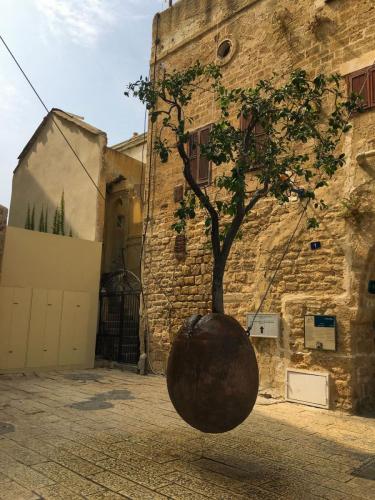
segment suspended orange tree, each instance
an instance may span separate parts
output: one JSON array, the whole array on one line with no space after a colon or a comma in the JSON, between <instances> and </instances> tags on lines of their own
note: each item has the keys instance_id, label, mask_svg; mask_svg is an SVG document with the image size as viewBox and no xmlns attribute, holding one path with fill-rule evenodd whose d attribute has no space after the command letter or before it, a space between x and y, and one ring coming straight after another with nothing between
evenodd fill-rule
<instances>
[{"instance_id":1,"label":"suspended orange tree","mask_svg":"<svg viewBox=\"0 0 375 500\"><path fill-rule=\"evenodd\" d=\"M319 192L345 163L345 155L340 150L339 144L343 134L349 131L349 115L359 106L356 95L345 96L340 75L319 75L310 79L306 71L299 69L292 72L283 84L277 84L277 77L260 81L253 87L228 88L224 84L220 68L215 65L203 65L198 62L187 69L164 74L160 79L153 81L143 78L129 85L126 94L139 98L147 107L152 122L161 124L152 144L162 163L167 163L173 150L177 150L181 163L181 169L189 188L175 214L176 218L173 228L179 233L186 231L187 221L202 212L205 219L206 234L210 237L213 258L212 279L212 314L190 318L175 339L168 361L167 378L170 397L178 413L191 425L205 432L224 432L233 428L246 418L254 405L259 385L258 369L254 351L238 321L224 314L223 280L227 261L235 239L241 235L241 227L260 200L271 197L281 204L287 204L292 196L297 196L305 205L310 202L323 210L326 206ZM219 117L211 127L205 144L196 144L196 134L189 131L196 127L189 115L197 99L207 92L215 100ZM199 183L191 150L199 147L199 155L216 167L211 186L208 190ZM316 227L318 222L314 217L308 220L309 227ZM250 184L255 178L257 185L255 189Z\"/></svg>"},{"instance_id":2,"label":"suspended orange tree","mask_svg":"<svg viewBox=\"0 0 375 500\"><path fill-rule=\"evenodd\" d=\"M222 82L222 73L217 65L203 65L198 62L193 66L183 71L167 72L160 80L150 81L147 77L129 85L126 95L132 94L140 99L149 110L152 122L161 121L160 132L153 143L162 163L167 163L172 150L176 148L181 160L181 167L185 180L190 187L175 214L178 220L173 226L178 233L185 231L187 219L195 219L198 210L202 210L205 217L206 233L210 236L213 258L212 287L212 312L224 313L223 292L223 279L226 265L233 243L241 232L241 227L257 203L263 198L272 197L282 204L289 202L291 195L297 194L301 200L306 199L313 200L316 207L325 208L324 201L317 198L316 191L326 185L345 161L345 156L338 147L342 134L349 131L348 117L358 106L358 99L354 94L347 99L340 85L342 78L336 74L326 76L321 74L312 79L308 78L306 71L300 69L292 72L287 82L277 87L274 79L262 80L251 88L227 88ZM199 146L201 155L217 167L231 165L230 171L218 168L212 184L216 189L211 198L193 176L192 163L188 148L192 135L189 131L193 124L187 113L197 93L213 92L221 116L211 127L208 142ZM255 191L248 188L249 174L258 181L258 187ZM173 132L173 140L166 140L166 131ZM309 219L309 227L317 226L316 219ZM217 202L217 190L224 194Z\"/></svg>"}]
</instances>

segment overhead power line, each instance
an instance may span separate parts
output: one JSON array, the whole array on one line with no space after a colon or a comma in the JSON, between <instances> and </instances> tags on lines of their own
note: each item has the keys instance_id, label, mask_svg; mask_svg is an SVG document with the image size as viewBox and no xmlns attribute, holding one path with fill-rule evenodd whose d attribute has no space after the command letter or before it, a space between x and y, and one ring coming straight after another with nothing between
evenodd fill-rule
<instances>
[{"instance_id":1,"label":"overhead power line","mask_svg":"<svg viewBox=\"0 0 375 500\"><path fill-rule=\"evenodd\" d=\"M53 122L67 144L69 148L72 152L76 158L93 185L98 192L104 201L105 197L85 166L75 150L52 114L52 118ZM50 113L50 111L41 97L30 80L13 53L7 44L2 36L0 34L0 39L3 44L21 72L24 77L36 96L47 113Z\"/></svg>"}]
</instances>

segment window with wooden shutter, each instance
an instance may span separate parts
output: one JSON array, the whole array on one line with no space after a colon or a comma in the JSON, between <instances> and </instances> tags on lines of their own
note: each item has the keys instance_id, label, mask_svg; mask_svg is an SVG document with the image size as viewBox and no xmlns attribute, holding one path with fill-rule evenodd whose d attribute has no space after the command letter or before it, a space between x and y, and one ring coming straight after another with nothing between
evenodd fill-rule
<instances>
[{"instance_id":1,"label":"window with wooden shutter","mask_svg":"<svg viewBox=\"0 0 375 500\"><path fill-rule=\"evenodd\" d=\"M258 151L261 149L265 142L266 138L266 133L263 127L260 123L256 123L253 130L254 137L256 150ZM250 123L252 118L251 114L248 114L250 115L246 118L242 115L240 118L240 127L241 131L245 132ZM253 170L257 170L257 167L254 167Z\"/></svg>"},{"instance_id":2,"label":"window with wooden shutter","mask_svg":"<svg viewBox=\"0 0 375 500\"><path fill-rule=\"evenodd\" d=\"M374 84L373 77L374 67L369 68L365 68L350 74L347 77L349 93L354 93L359 95L363 97L362 104L363 109L367 109L370 107L375 105L371 103L372 100L370 95L371 93L370 91Z\"/></svg>"},{"instance_id":3,"label":"window with wooden shutter","mask_svg":"<svg viewBox=\"0 0 375 500\"><path fill-rule=\"evenodd\" d=\"M197 132L195 132L190 134L189 143L189 153L190 165L191 173L194 179L197 181L198 165L198 142L199 136Z\"/></svg>"},{"instance_id":4,"label":"window with wooden shutter","mask_svg":"<svg viewBox=\"0 0 375 500\"><path fill-rule=\"evenodd\" d=\"M200 154L201 150L199 151L198 174L198 183L201 185L209 185L210 169L210 162L207 158ZM210 127L206 127L200 131L199 144L207 145L209 141Z\"/></svg>"},{"instance_id":5,"label":"window with wooden shutter","mask_svg":"<svg viewBox=\"0 0 375 500\"><path fill-rule=\"evenodd\" d=\"M201 154L201 150L200 145L204 145L208 144L211 125L200 129L190 134L189 143L189 153L191 172L194 179L201 186L206 186L210 183L211 169L211 162Z\"/></svg>"},{"instance_id":6,"label":"window with wooden shutter","mask_svg":"<svg viewBox=\"0 0 375 500\"><path fill-rule=\"evenodd\" d=\"M370 107L375 107L375 66L372 66L369 70L369 91L370 103Z\"/></svg>"}]
</instances>

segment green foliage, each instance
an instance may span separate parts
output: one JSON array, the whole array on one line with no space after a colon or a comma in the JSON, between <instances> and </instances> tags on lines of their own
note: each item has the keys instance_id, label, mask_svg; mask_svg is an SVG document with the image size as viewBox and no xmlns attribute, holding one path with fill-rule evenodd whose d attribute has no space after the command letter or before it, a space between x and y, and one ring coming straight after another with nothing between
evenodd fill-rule
<instances>
[{"instance_id":1,"label":"green foliage","mask_svg":"<svg viewBox=\"0 0 375 500\"><path fill-rule=\"evenodd\" d=\"M355 224L359 225L362 221L365 215L365 212L361 205L361 197L358 193L354 192L347 197L343 199L341 202L342 207L340 212L340 216L355 223Z\"/></svg>"},{"instance_id":2,"label":"green foliage","mask_svg":"<svg viewBox=\"0 0 375 500\"><path fill-rule=\"evenodd\" d=\"M141 77L137 82L129 84L126 94L136 96L146 105L152 122L159 122L158 135L153 145L162 163L168 162L172 151L176 149L181 158L184 177L191 188L175 213L177 220L172 227L179 233L185 230L187 220L194 219L199 209L204 209L206 234L210 234L215 261L227 258L234 239L241 234L241 225L259 200L266 197L272 197L281 204L287 203L296 196L301 200L311 201L318 209L326 209L323 199L317 198L319 192L345 163L345 155L338 150L342 135L350 130L349 119L352 112L360 109L360 99L357 95L346 96L343 90L342 79L338 74L327 75L321 74L311 78L302 68L292 72L285 83L277 84L277 75L259 82L252 88L229 88L224 85L220 68L214 65L203 65L198 62L188 69L164 74L162 79L154 81ZM220 115L212 127L208 143L200 147L201 155L209 160L215 168L213 185L207 189L209 194L196 183L192 175L188 153L189 128L196 129L201 124L192 124L189 114L193 109L193 98L197 94L201 100L206 93L208 103L214 99ZM311 218L308 223L310 228L318 227L317 218ZM258 139L256 132L260 127L263 131L262 141ZM249 185L250 179L253 184L255 178L257 185L255 189ZM241 119L247 126L240 126Z\"/></svg>"},{"instance_id":3,"label":"green foliage","mask_svg":"<svg viewBox=\"0 0 375 500\"><path fill-rule=\"evenodd\" d=\"M46 208L44 220L44 227L43 232L48 233L48 205Z\"/></svg>"},{"instance_id":4,"label":"green foliage","mask_svg":"<svg viewBox=\"0 0 375 500\"><path fill-rule=\"evenodd\" d=\"M61 235L65 235L65 208L64 191L63 191L61 196L60 207L60 212L59 210L60 218L59 224L60 228L60 233Z\"/></svg>"},{"instance_id":5,"label":"green foliage","mask_svg":"<svg viewBox=\"0 0 375 500\"><path fill-rule=\"evenodd\" d=\"M30 204L28 204L26 219L24 227L26 228L24 229L31 229L31 217Z\"/></svg>"},{"instance_id":6,"label":"green foliage","mask_svg":"<svg viewBox=\"0 0 375 500\"><path fill-rule=\"evenodd\" d=\"M65 205L64 192L63 190L61 197L60 205L56 207L53 220L52 229L52 233L55 234L65 235ZM48 205L44 211L44 207L42 207L39 218L38 231L48 233ZM35 230L35 204L31 211L30 204L28 204L27 212L24 229ZM69 236L71 236L71 228Z\"/></svg>"},{"instance_id":7,"label":"green foliage","mask_svg":"<svg viewBox=\"0 0 375 500\"><path fill-rule=\"evenodd\" d=\"M32 230L36 229L35 228L35 206L34 204L31 212L30 222L30 226L29 229Z\"/></svg>"},{"instance_id":8,"label":"green foliage","mask_svg":"<svg viewBox=\"0 0 375 500\"><path fill-rule=\"evenodd\" d=\"M65 203L64 192L63 190L61 197L60 204L56 208L54 215L52 229L52 233L65 236Z\"/></svg>"},{"instance_id":9,"label":"green foliage","mask_svg":"<svg viewBox=\"0 0 375 500\"><path fill-rule=\"evenodd\" d=\"M44 209L43 206L40 214L39 223L39 232L44 232L45 225L44 216Z\"/></svg>"},{"instance_id":10,"label":"green foliage","mask_svg":"<svg viewBox=\"0 0 375 500\"><path fill-rule=\"evenodd\" d=\"M56 209L54 215L52 231L53 234L60 234L60 212L59 207L56 207Z\"/></svg>"}]
</instances>

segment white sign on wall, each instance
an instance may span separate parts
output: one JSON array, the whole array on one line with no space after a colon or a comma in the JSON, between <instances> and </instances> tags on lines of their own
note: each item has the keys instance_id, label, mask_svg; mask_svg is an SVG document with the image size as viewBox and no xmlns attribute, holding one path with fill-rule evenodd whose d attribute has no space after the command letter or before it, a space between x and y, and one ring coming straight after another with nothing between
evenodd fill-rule
<instances>
[{"instance_id":1,"label":"white sign on wall","mask_svg":"<svg viewBox=\"0 0 375 500\"><path fill-rule=\"evenodd\" d=\"M270 314L258 313L255 318L255 313L249 313L247 316L247 324L248 328L251 328L250 333L250 337L277 338L279 337L280 329L280 314L268 313Z\"/></svg>"},{"instance_id":2,"label":"white sign on wall","mask_svg":"<svg viewBox=\"0 0 375 500\"><path fill-rule=\"evenodd\" d=\"M329 374L324 372L312 372L301 370L288 368L286 371L286 400L292 402L323 408L329 409Z\"/></svg>"}]
</instances>

